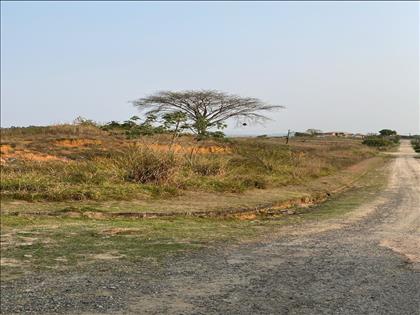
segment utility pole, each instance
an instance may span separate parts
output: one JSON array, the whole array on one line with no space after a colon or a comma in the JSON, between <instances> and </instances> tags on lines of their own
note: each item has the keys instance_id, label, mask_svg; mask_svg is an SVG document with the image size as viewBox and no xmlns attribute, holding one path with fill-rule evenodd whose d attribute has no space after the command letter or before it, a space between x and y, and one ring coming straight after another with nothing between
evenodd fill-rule
<instances>
[{"instance_id":1,"label":"utility pole","mask_svg":"<svg viewBox=\"0 0 420 315\"><path fill-rule=\"evenodd\" d=\"M290 130L289 128L286 139L286 144L288 144L290 135Z\"/></svg>"}]
</instances>

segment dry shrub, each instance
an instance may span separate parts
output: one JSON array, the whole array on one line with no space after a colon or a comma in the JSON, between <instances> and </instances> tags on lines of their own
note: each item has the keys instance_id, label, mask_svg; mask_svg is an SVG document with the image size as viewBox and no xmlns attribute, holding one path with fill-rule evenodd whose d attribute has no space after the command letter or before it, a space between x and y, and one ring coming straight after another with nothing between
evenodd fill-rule
<instances>
[{"instance_id":1,"label":"dry shrub","mask_svg":"<svg viewBox=\"0 0 420 315\"><path fill-rule=\"evenodd\" d=\"M249 170L259 170L268 173L276 172L280 173L284 173L284 167L290 164L291 152L287 146L276 144L274 145L268 142L256 141L247 141L235 146L234 148L237 158L231 160L231 164L236 165Z\"/></svg>"},{"instance_id":2,"label":"dry shrub","mask_svg":"<svg viewBox=\"0 0 420 315\"><path fill-rule=\"evenodd\" d=\"M66 178L66 181L71 183L78 184L101 184L110 181L114 179L118 179L119 175L115 168L109 167L109 163L104 160L96 159L98 160L86 161L81 161L69 163L64 166L62 171L60 172L60 176Z\"/></svg>"},{"instance_id":3,"label":"dry shrub","mask_svg":"<svg viewBox=\"0 0 420 315\"><path fill-rule=\"evenodd\" d=\"M124 179L130 181L141 183L163 183L168 181L174 172L178 164L174 154L167 152L160 152L138 145L133 145L128 147L123 151L116 153L112 158L115 164L120 170Z\"/></svg>"},{"instance_id":4,"label":"dry shrub","mask_svg":"<svg viewBox=\"0 0 420 315\"><path fill-rule=\"evenodd\" d=\"M192 153L187 155L184 155L185 167L190 170L194 173L198 175L205 176L212 176L223 175L225 174L228 161L228 159L224 157L220 157L216 155L200 155Z\"/></svg>"}]
</instances>

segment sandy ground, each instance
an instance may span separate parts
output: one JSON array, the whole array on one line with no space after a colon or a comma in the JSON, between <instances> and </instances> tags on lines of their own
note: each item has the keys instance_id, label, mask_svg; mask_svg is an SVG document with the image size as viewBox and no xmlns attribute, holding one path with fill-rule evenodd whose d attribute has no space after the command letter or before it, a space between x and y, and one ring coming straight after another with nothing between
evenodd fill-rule
<instances>
[{"instance_id":1,"label":"sandy ground","mask_svg":"<svg viewBox=\"0 0 420 315\"><path fill-rule=\"evenodd\" d=\"M371 202L340 218L290 227L286 227L263 241L197 252L165 262L162 268L155 269L144 266L137 267L120 265L105 266L89 272L54 275L41 274L24 278L16 282L2 285L2 295L1 304L3 313L68 314L322 314L420 314L420 162L407 142L403 142L391 165L392 169L391 178L387 189Z\"/></svg>"}]
</instances>

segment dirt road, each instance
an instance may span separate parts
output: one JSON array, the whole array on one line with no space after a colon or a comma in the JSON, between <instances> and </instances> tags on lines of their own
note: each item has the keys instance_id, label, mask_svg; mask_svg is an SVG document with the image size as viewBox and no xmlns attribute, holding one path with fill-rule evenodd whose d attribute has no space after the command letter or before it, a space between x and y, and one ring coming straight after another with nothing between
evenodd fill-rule
<instances>
[{"instance_id":1,"label":"dirt road","mask_svg":"<svg viewBox=\"0 0 420 315\"><path fill-rule=\"evenodd\" d=\"M286 227L277 234L263 241L199 252L167 262L164 268L151 270L144 267L134 270L130 267L118 266L101 268L91 273L58 275L52 278L41 275L23 279L18 285L3 287L2 308L3 313L60 313L95 314L104 313L127 314L391 314L420 314L420 162L407 142L403 142L392 164L391 178L387 189L371 202L340 218L305 224L298 227Z\"/></svg>"}]
</instances>

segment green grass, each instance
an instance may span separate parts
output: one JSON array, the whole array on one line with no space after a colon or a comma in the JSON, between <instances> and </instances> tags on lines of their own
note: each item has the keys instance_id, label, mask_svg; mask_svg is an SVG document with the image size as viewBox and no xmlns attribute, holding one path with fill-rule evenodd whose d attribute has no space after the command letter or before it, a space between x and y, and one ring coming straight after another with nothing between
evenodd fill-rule
<instances>
[{"instance_id":1,"label":"green grass","mask_svg":"<svg viewBox=\"0 0 420 315\"><path fill-rule=\"evenodd\" d=\"M380 191L384 189L387 183L387 174L383 169L372 171L366 175L358 182L356 187L342 193L334 196L325 202L319 205L310 208L309 211L305 209L297 209L296 214L305 214L305 220L319 220L337 217L340 217L354 209L360 205L365 204L373 200L376 194Z\"/></svg>"},{"instance_id":2,"label":"green grass","mask_svg":"<svg viewBox=\"0 0 420 315\"><path fill-rule=\"evenodd\" d=\"M2 231L3 237L6 241L2 247L2 258L13 259L19 262L20 266L14 267L2 264L2 275L7 275L19 273L25 270L64 269L70 269L103 261L100 255L115 256L127 263L146 261L159 262L161 258L176 254L186 250L191 250L228 240L232 241L255 235L255 231L250 229L251 223L246 221L232 220L221 221L216 219L202 218L182 218L138 220L101 220L62 218L29 218L13 216L2 216ZM7 244L7 234L13 239L14 244ZM119 231L115 235L112 231ZM27 242L29 236L30 244Z\"/></svg>"}]
</instances>

